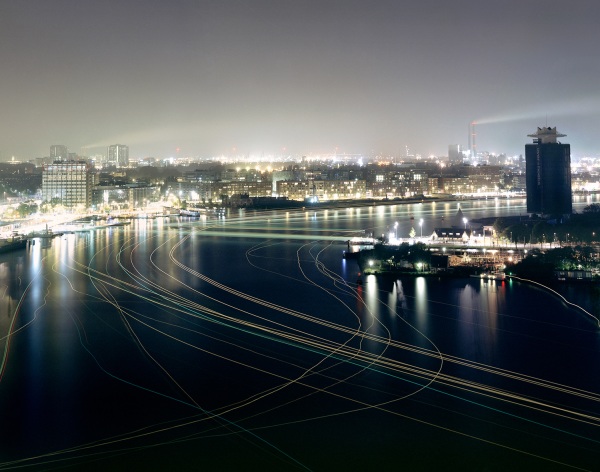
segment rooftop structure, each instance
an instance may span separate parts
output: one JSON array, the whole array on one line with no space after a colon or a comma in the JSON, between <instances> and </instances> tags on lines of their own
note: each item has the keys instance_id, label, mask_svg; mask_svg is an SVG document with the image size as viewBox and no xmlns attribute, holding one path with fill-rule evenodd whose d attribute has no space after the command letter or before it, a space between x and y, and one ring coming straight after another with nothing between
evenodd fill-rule
<instances>
[{"instance_id":1,"label":"rooftop structure","mask_svg":"<svg viewBox=\"0 0 600 472\"><path fill-rule=\"evenodd\" d=\"M534 138L534 144L560 143L556 139L560 137L564 137L567 135L557 132L556 128L546 127L542 128L538 127L537 132L533 134L529 134L528 137Z\"/></svg>"}]
</instances>

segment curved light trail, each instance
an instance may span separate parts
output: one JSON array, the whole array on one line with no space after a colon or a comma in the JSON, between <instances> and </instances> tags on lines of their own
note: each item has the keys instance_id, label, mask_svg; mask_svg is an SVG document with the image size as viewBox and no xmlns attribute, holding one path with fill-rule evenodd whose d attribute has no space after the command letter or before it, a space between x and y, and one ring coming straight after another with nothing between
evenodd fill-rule
<instances>
[{"instance_id":1,"label":"curved light trail","mask_svg":"<svg viewBox=\"0 0 600 472\"><path fill-rule=\"evenodd\" d=\"M0 370L0 394L19 367L10 363L11 339L36 331L53 319L66 320L75 335L69 350L94 367L96 377L109 379L112 386L157 407L139 427L113 427L114 433L29 455L0 455L0 470L65 466L99 460L112 462L130 454L147 453L154 447L193 449L217 441L239 441L264 461L277 463L276 468L307 470L321 469L321 462L276 431L301 435L307 424L335 427L345 418L374 415L386 424L419 425L473 445L483 444L538 465L587 471L599 456L600 392L443 351L444 339L430 335L419 323L416 305L426 303L431 324L441 317L467 330L485 326L484 316L519 321L519 316L474 305L471 314L481 317L475 321L455 320L453 313L464 308L455 301L408 295L402 315L389 300L389 292L377 286L355 284L332 262L341 256L337 243L374 226L371 208L364 208L365 218L346 212L334 212L340 219L323 212L268 212L221 220L136 223L139 228L108 229L59 241L24 290L11 320ZM31 296L30 287L39 285L45 290L41 303L30 313L20 313L23 302ZM65 308L62 318L56 306L69 297L81 308ZM219 260L232 269L213 271ZM357 229L347 229L357 217ZM225 251L217 257L211 249ZM577 307L597 321L597 316ZM576 460L574 450L585 458Z\"/></svg>"}]
</instances>

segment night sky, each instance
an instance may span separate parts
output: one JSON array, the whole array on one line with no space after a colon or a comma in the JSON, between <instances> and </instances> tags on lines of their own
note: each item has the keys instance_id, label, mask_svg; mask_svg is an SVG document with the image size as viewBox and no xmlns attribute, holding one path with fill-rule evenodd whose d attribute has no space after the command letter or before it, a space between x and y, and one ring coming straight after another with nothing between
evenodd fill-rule
<instances>
[{"instance_id":1,"label":"night sky","mask_svg":"<svg viewBox=\"0 0 600 472\"><path fill-rule=\"evenodd\" d=\"M236 153L247 155L341 153L405 155L407 145L411 153L446 155L449 143L467 146L469 121L477 120L477 148L482 151L522 154L537 126L556 126L576 156L600 155L597 137L600 126L600 3L596 0L416 1L338 1L118 0L0 0L0 160L48 156L50 144L65 144L74 152L105 152L106 144L129 144L131 157L164 157L175 154L205 157Z\"/></svg>"}]
</instances>

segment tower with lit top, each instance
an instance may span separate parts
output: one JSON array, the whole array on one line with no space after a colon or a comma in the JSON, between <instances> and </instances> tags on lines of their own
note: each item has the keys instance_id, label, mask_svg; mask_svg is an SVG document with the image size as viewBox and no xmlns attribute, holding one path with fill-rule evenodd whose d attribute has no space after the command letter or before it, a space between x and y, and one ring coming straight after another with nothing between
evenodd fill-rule
<instances>
[{"instance_id":1,"label":"tower with lit top","mask_svg":"<svg viewBox=\"0 0 600 472\"><path fill-rule=\"evenodd\" d=\"M559 142L558 138L567 136L557 132L556 128L545 127L541 128L537 127L537 133L527 135L533 138L533 144L526 144L525 148L526 166L527 212L551 216L559 216L572 214L571 170L570 165L570 145Z\"/></svg>"}]
</instances>

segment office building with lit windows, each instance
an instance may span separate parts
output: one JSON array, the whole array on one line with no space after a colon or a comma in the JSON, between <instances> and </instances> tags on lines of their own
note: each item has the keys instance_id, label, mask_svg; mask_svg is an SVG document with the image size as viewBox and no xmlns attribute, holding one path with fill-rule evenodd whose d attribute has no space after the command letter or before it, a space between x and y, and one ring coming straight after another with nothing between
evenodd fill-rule
<instances>
[{"instance_id":1,"label":"office building with lit windows","mask_svg":"<svg viewBox=\"0 0 600 472\"><path fill-rule=\"evenodd\" d=\"M50 148L50 159L52 162L55 161L66 161L68 158L68 150L67 146L63 145L51 145Z\"/></svg>"},{"instance_id":2,"label":"office building with lit windows","mask_svg":"<svg viewBox=\"0 0 600 472\"><path fill-rule=\"evenodd\" d=\"M128 146L120 144L116 144L108 146L107 159L107 165L113 165L116 167L127 167L129 164L129 150Z\"/></svg>"},{"instance_id":3,"label":"office building with lit windows","mask_svg":"<svg viewBox=\"0 0 600 472\"><path fill-rule=\"evenodd\" d=\"M42 174L42 197L44 201L61 204L66 207L72 208L77 207L89 208L91 204L92 193L92 189L94 181L94 175L89 165L82 161L55 161L54 163L44 166Z\"/></svg>"}]
</instances>

